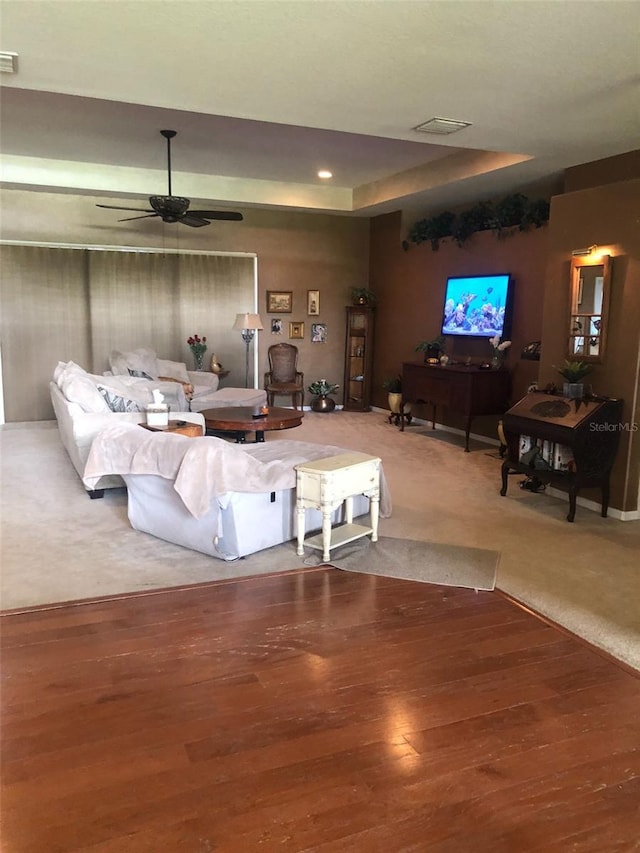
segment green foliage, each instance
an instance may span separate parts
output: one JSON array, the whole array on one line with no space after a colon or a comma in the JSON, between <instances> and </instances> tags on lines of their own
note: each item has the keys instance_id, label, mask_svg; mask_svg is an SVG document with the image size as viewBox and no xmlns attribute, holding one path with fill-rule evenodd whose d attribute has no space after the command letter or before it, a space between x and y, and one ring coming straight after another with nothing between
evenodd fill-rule
<instances>
[{"instance_id":1,"label":"green foliage","mask_svg":"<svg viewBox=\"0 0 640 853\"><path fill-rule=\"evenodd\" d=\"M398 376L384 380L382 387L389 393L402 393L402 376L398 374Z\"/></svg>"},{"instance_id":2,"label":"green foliage","mask_svg":"<svg viewBox=\"0 0 640 853\"><path fill-rule=\"evenodd\" d=\"M450 211L445 211L429 219L425 219L421 220L414 225L409 235L409 241L417 244L423 242L429 241L433 250L438 250L441 239L450 236L453 232L453 227L456 217L454 213Z\"/></svg>"},{"instance_id":3,"label":"green foliage","mask_svg":"<svg viewBox=\"0 0 640 853\"><path fill-rule=\"evenodd\" d=\"M414 223L408 235L408 239L403 244L407 248L410 243L430 242L433 250L437 250L442 239L453 238L458 246L463 246L476 231L495 230L497 238L504 238L515 228L524 232L532 227L539 228L549 220L549 202L545 199L530 200L521 193L515 193L505 197L496 203L484 201L457 215L448 210Z\"/></svg>"},{"instance_id":4,"label":"green foliage","mask_svg":"<svg viewBox=\"0 0 640 853\"><path fill-rule=\"evenodd\" d=\"M421 341L415 346L415 351L424 351L422 352L432 351L441 354L445 352L445 339L443 335L440 335L433 339L428 341Z\"/></svg>"},{"instance_id":5,"label":"green foliage","mask_svg":"<svg viewBox=\"0 0 640 853\"><path fill-rule=\"evenodd\" d=\"M564 364L561 368L556 367L556 370L564 377L567 382L574 383L578 383L592 370L591 365L585 362L577 360L573 361L565 360Z\"/></svg>"},{"instance_id":6,"label":"green foliage","mask_svg":"<svg viewBox=\"0 0 640 853\"><path fill-rule=\"evenodd\" d=\"M309 392L317 396L325 396L333 394L337 391L340 386L329 382L325 379L313 381L308 387Z\"/></svg>"},{"instance_id":7,"label":"green foliage","mask_svg":"<svg viewBox=\"0 0 640 853\"><path fill-rule=\"evenodd\" d=\"M351 287L351 297L353 304L365 304L373 307L376 304L377 298L373 292L367 288L363 287Z\"/></svg>"}]
</instances>

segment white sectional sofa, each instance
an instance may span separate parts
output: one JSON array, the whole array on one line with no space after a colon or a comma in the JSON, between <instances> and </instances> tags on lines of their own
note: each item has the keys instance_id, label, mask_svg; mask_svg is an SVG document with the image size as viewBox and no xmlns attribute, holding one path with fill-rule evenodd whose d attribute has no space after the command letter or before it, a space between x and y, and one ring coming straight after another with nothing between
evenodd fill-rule
<instances>
[{"instance_id":1,"label":"white sectional sofa","mask_svg":"<svg viewBox=\"0 0 640 853\"><path fill-rule=\"evenodd\" d=\"M191 412L200 412L208 409L229 406L245 406L258 407L266 404L266 391L261 389L228 387L219 389L219 378L216 374L205 371L190 371L183 362L176 362L159 358L153 349L143 347L130 352L112 351L109 360L111 373L115 376L125 377L134 376L158 381L162 379L171 378L185 389Z\"/></svg>"},{"instance_id":2,"label":"white sectional sofa","mask_svg":"<svg viewBox=\"0 0 640 853\"><path fill-rule=\"evenodd\" d=\"M87 458L95 436L111 423L118 422L137 424L146 421L145 406L153 401L153 389L158 388L172 407L171 417L199 424L204 432L204 417L200 414L186 411L187 406L181 386L174 383L151 383L144 380L130 377L121 381L115 377L105 377L89 374L73 362L60 363L54 372L54 379L50 384L50 393L61 440L81 480ZM123 487L124 482L120 476L108 476L97 481L91 489L87 489L91 498L103 497L105 488ZM107 398L112 401L120 399L126 411L113 411L109 406Z\"/></svg>"},{"instance_id":3,"label":"white sectional sofa","mask_svg":"<svg viewBox=\"0 0 640 853\"><path fill-rule=\"evenodd\" d=\"M295 504L296 490L295 464L342 454L345 448L282 439L251 445L240 445L212 437L196 438L137 430L127 423L111 424L95 438L85 469L85 485L92 489L103 477L117 474L123 477L128 489L128 517L134 528L170 542L225 560L232 560L295 538L297 533ZM391 512L391 502L384 474L381 470L380 516L387 517ZM322 529L321 512L307 510L305 524L306 531ZM369 499L362 496L354 499L354 516L369 512ZM334 521L342 520L338 509L334 514Z\"/></svg>"}]
</instances>

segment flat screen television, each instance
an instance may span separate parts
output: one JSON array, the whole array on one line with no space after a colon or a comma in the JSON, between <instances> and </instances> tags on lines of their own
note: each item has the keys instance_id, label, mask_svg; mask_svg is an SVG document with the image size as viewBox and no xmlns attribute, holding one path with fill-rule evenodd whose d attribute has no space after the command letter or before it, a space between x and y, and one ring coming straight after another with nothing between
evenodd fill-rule
<instances>
[{"instance_id":1,"label":"flat screen television","mask_svg":"<svg viewBox=\"0 0 640 853\"><path fill-rule=\"evenodd\" d=\"M509 274L496 274L490 275L449 277L446 286L441 333L443 335L489 338L497 335L502 338L509 336L512 307L512 281Z\"/></svg>"}]
</instances>

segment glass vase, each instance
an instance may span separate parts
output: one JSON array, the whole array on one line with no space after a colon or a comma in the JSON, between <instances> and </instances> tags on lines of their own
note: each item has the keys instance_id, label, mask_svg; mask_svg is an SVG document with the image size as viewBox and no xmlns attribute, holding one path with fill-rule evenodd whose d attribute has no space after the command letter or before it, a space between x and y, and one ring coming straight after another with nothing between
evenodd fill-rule
<instances>
[{"instance_id":1,"label":"glass vase","mask_svg":"<svg viewBox=\"0 0 640 853\"><path fill-rule=\"evenodd\" d=\"M193 352L194 362L194 369L197 371L202 371L203 369L204 352Z\"/></svg>"},{"instance_id":2,"label":"glass vase","mask_svg":"<svg viewBox=\"0 0 640 853\"><path fill-rule=\"evenodd\" d=\"M502 368L502 358L499 354L494 354L491 361L491 368L495 370Z\"/></svg>"}]
</instances>

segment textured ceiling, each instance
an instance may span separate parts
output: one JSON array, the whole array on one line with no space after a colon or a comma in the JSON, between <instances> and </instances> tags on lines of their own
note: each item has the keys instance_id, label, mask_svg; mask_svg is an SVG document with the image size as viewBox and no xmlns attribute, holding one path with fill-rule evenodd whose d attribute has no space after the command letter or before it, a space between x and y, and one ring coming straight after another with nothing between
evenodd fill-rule
<instances>
[{"instance_id":1,"label":"textured ceiling","mask_svg":"<svg viewBox=\"0 0 640 853\"><path fill-rule=\"evenodd\" d=\"M640 138L639 61L640 3L614 0L578 2L498 0L382 0L275 0L244 2L213 0L92 0L2 0L0 49L19 53L17 74L2 74L0 145L4 186L135 199L166 191L165 143L157 131L167 127L179 131L173 145L173 192L224 205L256 205L365 215L393 209L425 211L515 189L558 174L570 166L635 149ZM427 136L411 129L434 115L471 121L471 127L447 137ZM331 168L335 178L324 183L315 175L319 168Z\"/></svg>"}]
</instances>

